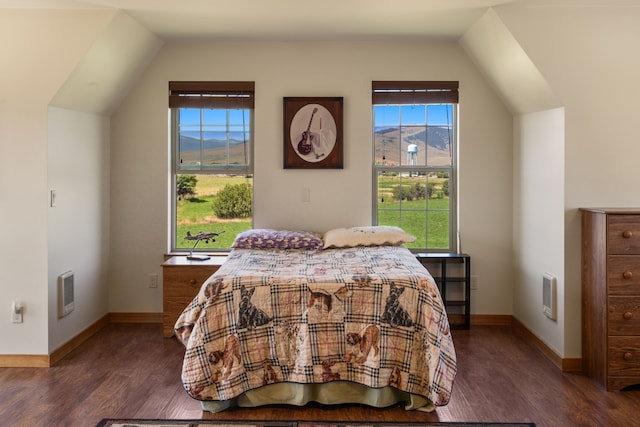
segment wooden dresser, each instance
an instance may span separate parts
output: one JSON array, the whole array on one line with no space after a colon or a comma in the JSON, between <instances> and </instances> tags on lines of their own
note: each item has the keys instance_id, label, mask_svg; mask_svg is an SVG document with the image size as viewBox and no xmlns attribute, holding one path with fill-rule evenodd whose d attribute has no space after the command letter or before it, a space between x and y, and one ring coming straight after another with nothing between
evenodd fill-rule
<instances>
[{"instance_id":1,"label":"wooden dresser","mask_svg":"<svg viewBox=\"0 0 640 427\"><path fill-rule=\"evenodd\" d=\"M590 208L582 208L582 310L583 322L582 345L583 369L587 375L601 383L609 390L619 390L630 385L640 384L640 209Z\"/></svg>"},{"instance_id":2,"label":"wooden dresser","mask_svg":"<svg viewBox=\"0 0 640 427\"><path fill-rule=\"evenodd\" d=\"M192 300L197 294L201 286L208 277L217 271L220 266L226 261L227 256L211 256L210 259L202 261L189 261L186 256L174 256L163 263L163 333L164 337L170 337L174 335L174 324L184 309Z\"/></svg>"}]
</instances>

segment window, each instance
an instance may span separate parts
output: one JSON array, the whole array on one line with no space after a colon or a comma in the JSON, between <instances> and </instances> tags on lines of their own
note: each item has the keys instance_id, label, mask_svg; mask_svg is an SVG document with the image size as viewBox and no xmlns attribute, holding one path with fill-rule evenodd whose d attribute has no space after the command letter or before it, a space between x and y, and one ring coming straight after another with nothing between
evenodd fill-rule
<instances>
[{"instance_id":1,"label":"window","mask_svg":"<svg viewBox=\"0 0 640 427\"><path fill-rule=\"evenodd\" d=\"M172 250L192 250L197 243L196 250L229 249L237 233L252 228L253 172L252 160L253 132L254 82L169 82L169 105L171 116L172 154L172 211L171 220ZM194 236L200 233L222 233L211 242L187 239L189 233Z\"/></svg>"},{"instance_id":2,"label":"window","mask_svg":"<svg viewBox=\"0 0 640 427\"><path fill-rule=\"evenodd\" d=\"M373 224L398 226L417 237L416 241L406 245L411 248L445 252L455 251L457 246L456 205L456 132L458 93L458 82L397 82L372 81L373 123L373 146L374 152L373 173L374 199Z\"/></svg>"}]
</instances>

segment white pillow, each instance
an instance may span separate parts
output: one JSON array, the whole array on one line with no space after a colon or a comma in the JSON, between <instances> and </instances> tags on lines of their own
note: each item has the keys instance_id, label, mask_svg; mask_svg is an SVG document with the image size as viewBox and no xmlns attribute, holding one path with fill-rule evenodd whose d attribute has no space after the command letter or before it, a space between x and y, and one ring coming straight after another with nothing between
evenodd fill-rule
<instances>
[{"instance_id":1,"label":"white pillow","mask_svg":"<svg viewBox=\"0 0 640 427\"><path fill-rule=\"evenodd\" d=\"M327 231L323 236L324 246L325 249L334 247L337 248L361 246L369 246L398 245L415 241L415 237L403 231L401 228L393 226L365 226L361 227L338 228Z\"/></svg>"}]
</instances>

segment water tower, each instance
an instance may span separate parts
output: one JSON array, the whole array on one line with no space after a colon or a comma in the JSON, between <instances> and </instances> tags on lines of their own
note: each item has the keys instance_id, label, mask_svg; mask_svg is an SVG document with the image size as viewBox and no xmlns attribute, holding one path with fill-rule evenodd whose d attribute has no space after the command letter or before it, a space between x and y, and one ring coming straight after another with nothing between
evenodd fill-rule
<instances>
[{"instance_id":1,"label":"water tower","mask_svg":"<svg viewBox=\"0 0 640 427\"><path fill-rule=\"evenodd\" d=\"M407 160L409 165L411 166L415 165L417 157L418 150L418 146L415 144L409 144L407 150Z\"/></svg>"}]
</instances>

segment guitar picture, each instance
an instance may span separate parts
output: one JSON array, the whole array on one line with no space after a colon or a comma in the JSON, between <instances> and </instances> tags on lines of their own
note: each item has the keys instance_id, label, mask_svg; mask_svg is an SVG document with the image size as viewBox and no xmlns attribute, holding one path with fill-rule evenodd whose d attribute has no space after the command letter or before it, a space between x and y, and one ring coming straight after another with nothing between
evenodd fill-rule
<instances>
[{"instance_id":1,"label":"guitar picture","mask_svg":"<svg viewBox=\"0 0 640 427\"><path fill-rule=\"evenodd\" d=\"M310 131L312 122L314 117L318 110L317 107L313 109L307 128L307 130L302 133L302 137L298 144L297 148L299 153L304 155L310 154L313 149L312 142L312 136Z\"/></svg>"},{"instance_id":2,"label":"guitar picture","mask_svg":"<svg viewBox=\"0 0 640 427\"><path fill-rule=\"evenodd\" d=\"M326 106L316 103L308 102L300 106L292 105L289 110L285 101L285 168L288 168L287 162L300 161L299 165L312 168L317 164L325 165L330 162L326 161L335 159L336 153L334 149L337 145L337 123L332 113Z\"/></svg>"}]
</instances>

